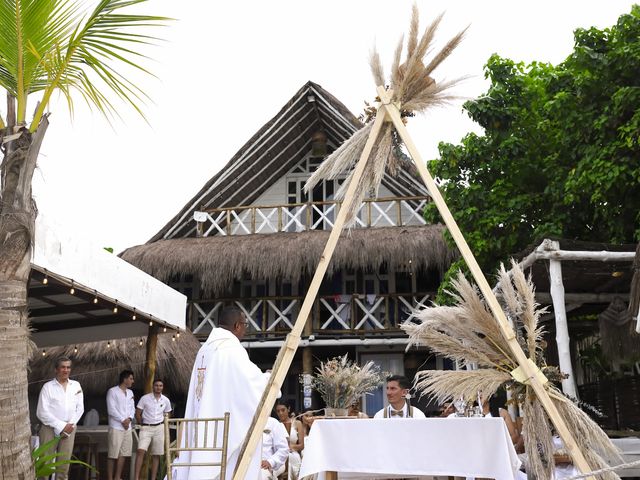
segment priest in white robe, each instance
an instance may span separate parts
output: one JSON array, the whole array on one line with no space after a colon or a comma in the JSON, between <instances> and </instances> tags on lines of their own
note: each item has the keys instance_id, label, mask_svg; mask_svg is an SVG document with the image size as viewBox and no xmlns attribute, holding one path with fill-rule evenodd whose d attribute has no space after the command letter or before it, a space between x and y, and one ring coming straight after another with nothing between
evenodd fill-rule
<instances>
[{"instance_id":1,"label":"priest in white robe","mask_svg":"<svg viewBox=\"0 0 640 480\"><path fill-rule=\"evenodd\" d=\"M237 462L241 447L268 381L270 373L264 373L252 362L240 342L246 331L248 323L242 311L235 307L227 307L222 311L219 321L219 327L213 329L207 340L198 352L192 372L185 414L185 418L204 418L223 417L226 412L230 412L226 479L231 480ZM212 466L178 466L173 469L175 480L211 480L219 478L220 468ZM213 463L220 461L220 453L208 451L183 451L175 462L184 463ZM180 442L181 447L204 446L204 423L200 422L196 431L192 423L186 430ZM260 478L261 446L259 444L252 457L251 465L245 478L253 480ZM213 446L213 424L208 425L207 447ZM216 446L221 446L221 437Z\"/></svg>"}]
</instances>

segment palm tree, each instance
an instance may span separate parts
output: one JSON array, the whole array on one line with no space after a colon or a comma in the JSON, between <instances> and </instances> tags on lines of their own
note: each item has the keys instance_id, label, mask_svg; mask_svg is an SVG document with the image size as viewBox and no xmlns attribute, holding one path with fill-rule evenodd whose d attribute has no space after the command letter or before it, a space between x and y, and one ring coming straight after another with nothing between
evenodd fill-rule
<instances>
[{"instance_id":1,"label":"palm tree","mask_svg":"<svg viewBox=\"0 0 640 480\"><path fill-rule=\"evenodd\" d=\"M0 116L0 141L3 158L0 167L0 347L4 358L5 372L0 378L0 470L2 478L34 478L29 446L30 430L27 391L27 366L31 349L27 308L27 291L36 209L32 194L32 178L39 152L49 123L47 110L53 94L59 91L73 113L73 99L76 95L110 119L118 115L113 100L123 101L142 115L140 108L146 97L143 91L124 75L128 68L148 73L139 62L145 58L136 49L157 40L152 36L140 34L140 30L166 24L167 18L128 12L148 0L103 0L92 2L94 10L87 9L84 0L0 0L0 85L7 93L6 117ZM37 96L39 102L32 101L33 118L27 119L27 101Z\"/></svg>"}]
</instances>

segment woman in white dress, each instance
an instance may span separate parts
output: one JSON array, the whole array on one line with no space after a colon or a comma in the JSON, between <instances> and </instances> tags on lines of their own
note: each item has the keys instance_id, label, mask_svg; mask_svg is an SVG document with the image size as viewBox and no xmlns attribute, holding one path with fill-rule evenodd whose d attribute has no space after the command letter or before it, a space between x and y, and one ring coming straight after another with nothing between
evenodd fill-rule
<instances>
[{"instance_id":1,"label":"woman in white dress","mask_svg":"<svg viewBox=\"0 0 640 480\"><path fill-rule=\"evenodd\" d=\"M290 406L283 402L278 401L276 405L276 413L280 421L288 432L290 451L288 459L288 480L298 480L298 475L301 463L301 454L304 448L304 431L302 422L292 417Z\"/></svg>"}]
</instances>

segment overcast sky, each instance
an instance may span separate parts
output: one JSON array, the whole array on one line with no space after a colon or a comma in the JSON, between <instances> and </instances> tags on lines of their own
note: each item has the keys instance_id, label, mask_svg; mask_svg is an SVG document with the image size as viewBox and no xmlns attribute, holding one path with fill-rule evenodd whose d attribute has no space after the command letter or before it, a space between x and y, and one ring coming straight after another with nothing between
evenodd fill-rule
<instances>
[{"instance_id":1,"label":"overcast sky","mask_svg":"<svg viewBox=\"0 0 640 480\"><path fill-rule=\"evenodd\" d=\"M307 80L315 81L342 101L356 115L362 111L364 100L372 100L375 92L367 61L371 48L376 44L388 69L397 40L407 29L412 0L373 0L273 1L151 0L145 8L149 13L174 17L177 21L159 33L168 41L148 52L155 60L150 66L159 79L144 79L142 85L153 100L145 109L149 124L122 107L123 120L110 125L99 115L78 106L72 122L62 102L53 104L51 122L34 179L34 193L40 212L62 228L80 231L116 251L147 241L216 173L247 140L282 107ZM438 38L443 43L458 30L470 25L465 42L435 75L437 79L471 76L456 92L471 99L487 90L482 67L493 52L518 61L560 62L572 51L574 28L596 26L600 28L614 24L619 15L629 12L633 2L620 0L459 1L418 1L423 25L442 10L446 12ZM458 142L467 132L477 129L461 111L461 102L433 111L427 117L410 119L409 128L425 159L436 158L438 141Z\"/></svg>"}]
</instances>

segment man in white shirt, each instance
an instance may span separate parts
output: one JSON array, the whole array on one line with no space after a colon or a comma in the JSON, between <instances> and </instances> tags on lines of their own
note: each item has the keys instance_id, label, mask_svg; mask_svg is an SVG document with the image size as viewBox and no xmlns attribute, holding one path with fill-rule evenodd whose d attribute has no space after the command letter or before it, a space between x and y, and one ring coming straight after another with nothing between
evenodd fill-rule
<instances>
[{"instance_id":1,"label":"man in white shirt","mask_svg":"<svg viewBox=\"0 0 640 480\"><path fill-rule=\"evenodd\" d=\"M387 378L386 393L389 405L376 413L373 419L384 418L400 419L407 418L417 418L422 419L426 418L423 412L419 409L413 406L408 407L407 398L411 387L411 383L407 377L398 375L394 375Z\"/></svg>"},{"instance_id":2,"label":"man in white shirt","mask_svg":"<svg viewBox=\"0 0 640 480\"><path fill-rule=\"evenodd\" d=\"M79 382L69 379L72 361L66 357L61 357L56 360L55 367L55 378L44 384L40 392L37 408L37 417L42 423L39 433L41 446L56 437L60 437L59 443L52 449L62 454L55 460L63 460L68 459L72 453L77 423L84 412L83 393ZM57 479L67 480L69 465L62 465L56 475Z\"/></svg>"},{"instance_id":3,"label":"man in white shirt","mask_svg":"<svg viewBox=\"0 0 640 480\"><path fill-rule=\"evenodd\" d=\"M274 418L269 416L263 433L262 446L261 469L260 480L276 480L278 476L284 473L286 461L289 454L289 449L288 436L284 425Z\"/></svg>"},{"instance_id":4,"label":"man in white shirt","mask_svg":"<svg viewBox=\"0 0 640 480\"><path fill-rule=\"evenodd\" d=\"M126 457L131 457L132 447L132 428L131 423L135 415L134 393L130 390L134 383L134 376L132 370L123 370L119 376L119 384L109 389L106 396L109 426L108 433L107 480L120 480L123 471ZM116 466L114 477L114 464Z\"/></svg>"},{"instance_id":5,"label":"man in white shirt","mask_svg":"<svg viewBox=\"0 0 640 480\"><path fill-rule=\"evenodd\" d=\"M152 457L151 478L156 480L160 456L164 454L164 414L172 411L171 403L167 397L162 394L164 384L162 379L156 379L153 383L153 392L145 395L141 397L137 405L135 414L137 423L141 426L140 428L135 467L135 479L139 480L141 470L145 453L150 448L150 453Z\"/></svg>"}]
</instances>

